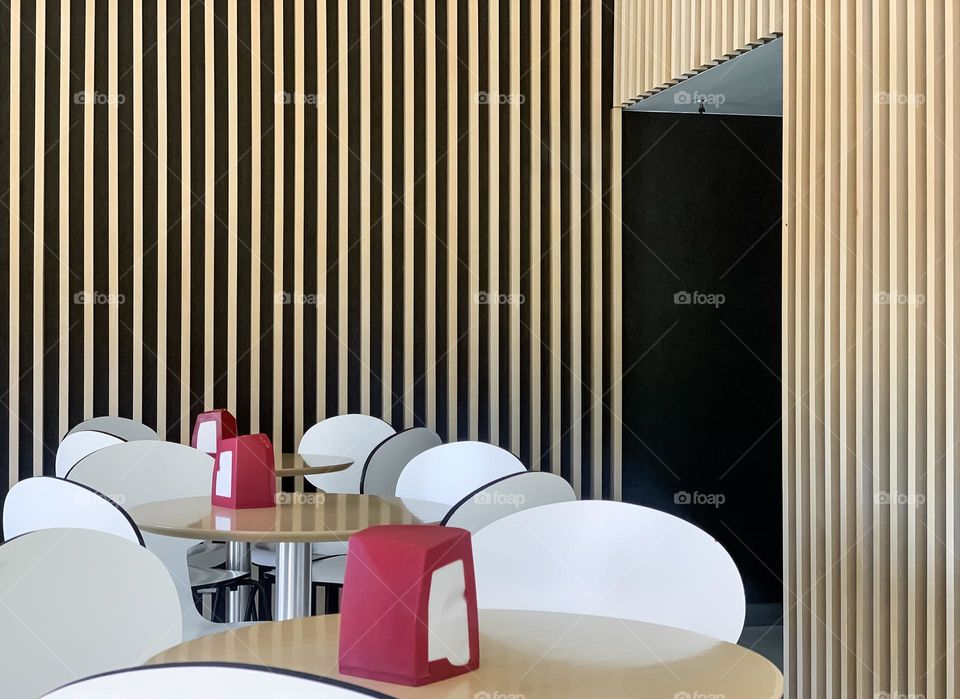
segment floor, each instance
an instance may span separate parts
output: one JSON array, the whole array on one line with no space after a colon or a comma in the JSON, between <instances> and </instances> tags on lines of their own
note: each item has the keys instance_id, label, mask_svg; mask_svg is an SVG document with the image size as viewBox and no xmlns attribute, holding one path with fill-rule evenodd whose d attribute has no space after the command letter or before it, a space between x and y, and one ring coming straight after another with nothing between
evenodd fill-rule
<instances>
[{"instance_id":1,"label":"floor","mask_svg":"<svg viewBox=\"0 0 960 699\"><path fill-rule=\"evenodd\" d=\"M771 661L782 671L783 667L783 639L782 604L748 604L744 629L739 640L739 645L749 648Z\"/></svg>"}]
</instances>

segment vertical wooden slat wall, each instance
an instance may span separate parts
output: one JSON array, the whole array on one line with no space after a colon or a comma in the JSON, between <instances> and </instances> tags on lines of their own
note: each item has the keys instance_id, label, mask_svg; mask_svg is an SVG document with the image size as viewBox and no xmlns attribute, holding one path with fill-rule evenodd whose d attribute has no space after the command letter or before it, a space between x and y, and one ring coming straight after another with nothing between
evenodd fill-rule
<instances>
[{"instance_id":1,"label":"vertical wooden slat wall","mask_svg":"<svg viewBox=\"0 0 960 699\"><path fill-rule=\"evenodd\" d=\"M362 0L225 2L173 0L16 0L0 10L0 76L4 76L0 144L3 283L0 447L10 461L0 494L22 477L52 472L57 441L73 422L108 411L139 417L173 441L186 441L196 412L218 405L235 409L242 429L269 431L279 449L293 450L304 428L328 415L364 411L383 417L398 428L427 424L446 440L489 439L517 453L528 466L561 472L587 497L619 497L619 311L618 231L612 200L613 8L600 0L492 0L483 3Z\"/></svg>"},{"instance_id":2,"label":"vertical wooden slat wall","mask_svg":"<svg viewBox=\"0 0 960 699\"><path fill-rule=\"evenodd\" d=\"M761 0L691 3L680 11L680 31L662 23L677 20L670 1L622 0L617 5L614 73L618 104L626 104L679 79L675 41L680 40L680 65L691 72L739 49L743 41L784 33L783 310L782 328L785 676L787 697L949 697L960 695L957 584L958 478L958 252L960 63L960 4L946 0ZM686 16L699 7L700 27L688 42Z\"/></svg>"}]
</instances>

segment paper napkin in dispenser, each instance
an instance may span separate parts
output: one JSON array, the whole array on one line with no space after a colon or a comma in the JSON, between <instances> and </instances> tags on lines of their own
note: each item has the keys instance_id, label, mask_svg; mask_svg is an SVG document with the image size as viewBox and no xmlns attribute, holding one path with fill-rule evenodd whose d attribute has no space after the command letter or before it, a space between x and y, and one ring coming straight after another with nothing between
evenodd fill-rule
<instances>
[{"instance_id":1,"label":"paper napkin in dispenser","mask_svg":"<svg viewBox=\"0 0 960 699\"><path fill-rule=\"evenodd\" d=\"M209 454L214 455L219 451L219 446L222 440L237 436L236 418L227 409L217 409L200 413L196 419L191 442L192 447Z\"/></svg>"},{"instance_id":2,"label":"paper napkin in dispenser","mask_svg":"<svg viewBox=\"0 0 960 699\"><path fill-rule=\"evenodd\" d=\"M388 525L369 528L351 536L341 603L339 670L343 674L413 686L431 683L477 669L479 665L479 638L475 583L470 534L466 530L450 527L411 525Z\"/></svg>"},{"instance_id":3,"label":"paper napkin in dispenser","mask_svg":"<svg viewBox=\"0 0 960 699\"><path fill-rule=\"evenodd\" d=\"M215 460L211 500L213 505L234 509L273 507L276 503L276 482L273 446L265 433L228 438L221 441Z\"/></svg>"}]
</instances>

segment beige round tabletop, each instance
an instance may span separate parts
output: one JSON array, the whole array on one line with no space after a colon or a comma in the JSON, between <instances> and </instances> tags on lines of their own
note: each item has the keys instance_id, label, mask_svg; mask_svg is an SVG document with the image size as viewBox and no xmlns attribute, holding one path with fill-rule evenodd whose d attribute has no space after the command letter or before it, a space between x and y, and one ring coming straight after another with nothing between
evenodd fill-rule
<instances>
[{"instance_id":1,"label":"beige round tabletop","mask_svg":"<svg viewBox=\"0 0 960 699\"><path fill-rule=\"evenodd\" d=\"M673 699L691 697L725 697L729 699L780 699L783 688L783 676L772 663L746 648L678 629L640 622L600 617L525 611L481 610L479 619L481 639L479 670L427 686L409 687L338 674L339 615L331 615L257 624L180 644L151 659L148 664L193 661L226 661L272 666L340 679L400 698L415 697L434 699L489 699L509 697L565 699L589 697Z\"/></svg>"},{"instance_id":2,"label":"beige round tabletop","mask_svg":"<svg viewBox=\"0 0 960 699\"><path fill-rule=\"evenodd\" d=\"M349 457L323 454L309 454L283 453L280 457L280 461L275 470L276 475L280 477L314 475L343 471L354 463Z\"/></svg>"},{"instance_id":3,"label":"beige round tabletop","mask_svg":"<svg viewBox=\"0 0 960 699\"><path fill-rule=\"evenodd\" d=\"M230 509L212 505L209 496L175 499L144 504L130 509L129 514L141 529L155 534L194 539L251 542L317 542L346 540L350 535L371 526L390 524L423 524L439 522L449 508L436 503L359 494L323 493L277 493L278 505L270 508Z\"/></svg>"}]
</instances>

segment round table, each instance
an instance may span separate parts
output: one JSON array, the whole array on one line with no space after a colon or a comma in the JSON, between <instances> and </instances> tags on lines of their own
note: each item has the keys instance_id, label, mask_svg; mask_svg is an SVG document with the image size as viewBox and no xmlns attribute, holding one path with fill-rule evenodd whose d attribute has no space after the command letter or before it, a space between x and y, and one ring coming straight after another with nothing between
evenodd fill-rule
<instances>
[{"instance_id":1,"label":"round table","mask_svg":"<svg viewBox=\"0 0 960 699\"><path fill-rule=\"evenodd\" d=\"M280 461L275 470L276 476L281 477L313 475L338 472L346 469L354 463L353 459L343 456L315 454L282 453L280 457Z\"/></svg>"},{"instance_id":2,"label":"round table","mask_svg":"<svg viewBox=\"0 0 960 699\"><path fill-rule=\"evenodd\" d=\"M343 680L400 698L417 697L428 699L490 699L509 697L566 699L594 696L615 699L621 697L682 698L712 696L742 699L780 699L783 689L783 676L772 663L748 649L684 630L636 621L550 612L481 610L479 616L481 643L479 670L423 687L409 687L338 674L339 615L258 624L182 643L149 660L149 664L194 661L240 662L284 668Z\"/></svg>"},{"instance_id":3,"label":"round table","mask_svg":"<svg viewBox=\"0 0 960 699\"><path fill-rule=\"evenodd\" d=\"M278 493L278 506L269 508L231 509L211 505L209 496L175 499L144 504L130 509L129 514L141 529L150 533L184 538L227 542L227 569L250 571L250 544L262 542L277 544L276 589L274 597L274 618L280 620L308 616L310 607L312 557L311 542L346 541L350 535L372 526L390 524L425 524L438 522L449 508L436 503L370 495L319 493ZM244 606L243 591L227 595L227 621L239 621Z\"/></svg>"}]
</instances>

